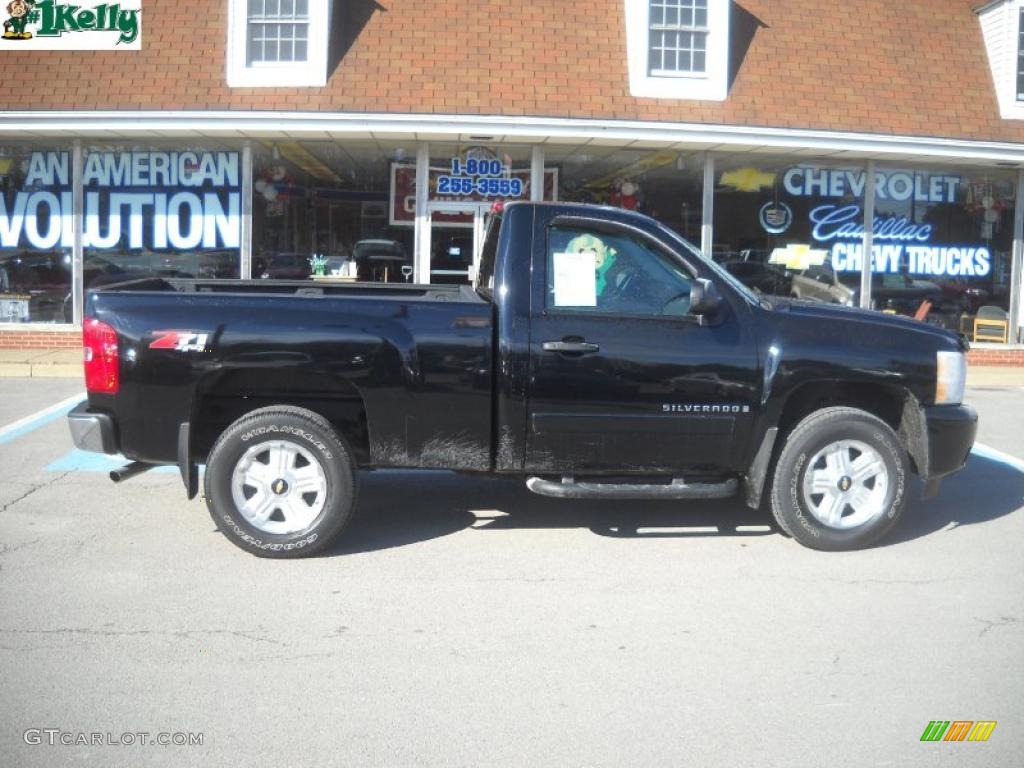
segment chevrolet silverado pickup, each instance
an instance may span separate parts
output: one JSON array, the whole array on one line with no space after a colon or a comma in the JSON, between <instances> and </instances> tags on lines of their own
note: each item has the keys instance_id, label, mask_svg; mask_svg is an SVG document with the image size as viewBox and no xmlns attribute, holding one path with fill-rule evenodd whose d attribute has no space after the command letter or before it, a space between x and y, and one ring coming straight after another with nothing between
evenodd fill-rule
<instances>
[{"instance_id":1,"label":"chevrolet silverado pickup","mask_svg":"<svg viewBox=\"0 0 1024 768\"><path fill-rule=\"evenodd\" d=\"M912 473L922 478L925 496L966 462L976 431L976 413L963 403L966 342L959 336L912 320L852 308L757 296L668 228L636 212L577 204L516 202L491 217L473 285L331 284L308 281L142 279L88 291L83 334L87 398L68 415L74 443L81 449L125 456L131 463L110 474L118 481L157 465L177 465L190 499L198 493L199 466L205 464L204 495L212 519L233 543L258 556L290 557L320 553L339 537L355 509L359 472L382 468L425 468L521 477L534 493L563 498L704 500L739 495L750 507L769 509L782 532L812 549L841 550L869 546L890 530L906 507Z\"/></svg>"}]
</instances>

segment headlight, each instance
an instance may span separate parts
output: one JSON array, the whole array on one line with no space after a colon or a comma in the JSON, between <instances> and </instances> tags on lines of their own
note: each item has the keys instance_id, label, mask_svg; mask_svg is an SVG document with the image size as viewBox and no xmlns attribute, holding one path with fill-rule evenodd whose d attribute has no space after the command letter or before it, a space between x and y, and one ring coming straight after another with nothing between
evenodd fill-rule
<instances>
[{"instance_id":1,"label":"headlight","mask_svg":"<svg viewBox=\"0 0 1024 768\"><path fill-rule=\"evenodd\" d=\"M962 352L943 351L937 351L937 372L935 398L935 405L962 403L965 388L966 370L966 357Z\"/></svg>"}]
</instances>

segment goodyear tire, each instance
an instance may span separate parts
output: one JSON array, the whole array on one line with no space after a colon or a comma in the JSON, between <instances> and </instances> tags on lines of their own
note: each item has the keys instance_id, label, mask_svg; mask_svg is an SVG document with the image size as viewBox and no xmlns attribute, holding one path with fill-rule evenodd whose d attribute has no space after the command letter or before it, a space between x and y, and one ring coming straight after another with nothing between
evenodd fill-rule
<instances>
[{"instance_id":1,"label":"goodyear tire","mask_svg":"<svg viewBox=\"0 0 1024 768\"><path fill-rule=\"evenodd\" d=\"M788 437L776 462L771 491L771 510L779 527L803 545L818 550L841 551L866 547L878 541L895 525L906 505L906 476L908 464L906 453L892 429L871 413L848 407L831 407L813 413L800 422Z\"/></svg>"},{"instance_id":2,"label":"goodyear tire","mask_svg":"<svg viewBox=\"0 0 1024 768\"><path fill-rule=\"evenodd\" d=\"M220 435L208 457L204 488L207 506L216 525L232 543L257 556L279 558L310 556L322 552L342 533L353 512L357 481L352 452L326 419L311 411L295 407L279 406L256 410L235 422Z\"/></svg>"}]
</instances>

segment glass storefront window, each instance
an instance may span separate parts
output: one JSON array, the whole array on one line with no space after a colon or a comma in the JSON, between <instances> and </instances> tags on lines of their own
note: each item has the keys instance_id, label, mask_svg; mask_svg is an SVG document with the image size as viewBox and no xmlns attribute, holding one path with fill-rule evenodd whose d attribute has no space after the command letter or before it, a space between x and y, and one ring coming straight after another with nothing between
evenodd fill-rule
<instances>
[{"instance_id":1,"label":"glass storefront window","mask_svg":"<svg viewBox=\"0 0 1024 768\"><path fill-rule=\"evenodd\" d=\"M83 285L87 288L140 277L239 278L245 210L251 205L252 277L259 279L306 279L314 270L310 259L320 255L325 274L350 280L464 282L471 276L493 202L531 199L531 145L431 142L423 253L429 252L428 274L413 275L416 243L416 141L301 141L285 138L252 140L252 198L244 200L242 142L208 140L83 142ZM951 163L945 164L879 163L876 169L872 304L876 310L911 315L972 337L978 317L1000 322L1010 305L1016 170ZM712 257L748 286L764 293L850 305L859 305L866 163L846 158L738 152L716 155ZM72 147L29 140L0 145L0 322L70 323L73 319ZM701 243L704 154L694 150L617 148L586 143L545 143L542 199L611 205L648 214L695 244Z\"/></svg>"},{"instance_id":2,"label":"glass storefront window","mask_svg":"<svg viewBox=\"0 0 1024 768\"><path fill-rule=\"evenodd\" d=\"M165 145L135 144L98 144L83 148L83 222L84 286L88 288L149 276L192 278L239 278L240 270L242 207L242 152L231 145L189 145L178 143Z\"/></svg>"},{"instance_id":3,"label":"glass storefront window","mask_svg":"<svg viewBox=\"0 0 1024 768\"><path fill-rule=\"evenodd\" d=\"M573 147L550 145L545 147L545 163L558 169L559 199L574 202L603 204L642 212L658 220L699 247L701 239L703 163L703 154L696 152L682 152L675 150L629 150L585 144Z\"/></svg>"},{"instance_id":4,"label":"glass storefront window","mask_svg":"<svg viewBox=\"0 0 1024 768\"><path fill-rule=\"evenodd\" d=\"M1004 313L1009 306L1015 174L1001 169L949 165L938 168L901 164L876 167L872 259L871 304L880 311L909 315L972 336L974 319L984 305L983 314ZM863 262L865 163L852 164L832 158L771 157L745 153L716 158L714 257L747 285L765 293L858 306Z\"/></svg>"},{"instance_id":5,"label":"glass storefront window","mask_svg":"<svg viewBox=\"0 0 1024 768\"><path fill-rule=\"evenodd\" d=\"M393 164L412 162L414 179L415 142L303 142L284 140L255 142L253 149L253 232L252 277L256 279L307 279L313 272L311 257L322 256L324 274L363 280L403 281L402 267L412 265L414 229L390 217ZM414 207L409 215L411 224L414 219Z\"/></svg>"},{"instance_id":6,"label":"glass storefront window","mask_svg":"<svg viewBox=\"0 0 1024 768\"><path fill-rule=\"evenodd\" d=\"M35 322L58 323L72 322L72 251L74 238L72 208L71 152L69 148L19 144L0 146L0 322Z\"/></svg>"},{"instance_id":7,"label":"glass storefront window","mask_svg":"<svg viewBox=\"0 0 1024 768\"><path fill-rule=\"evenodd\" d=\"M855 306L859 299L859 271L860 247L862 229L865 174L863 166L831 160L740 153L715 157L714 230L713 258L744 283L762 293ZM850 233L850 237L835 237L838 230Z\"/></svg>"},{"instance_id":8,"label":"glass storefront window","mask_svg":"<svg viewBox=\"0 0 1024 768\"><path fill-rule=\"evenodd\" d=\"M494 145L430 143L429 186L427 199L430 283L465 283L469 279L481 249L486 222L495 201L531 200L531 147L524 145ZM396 166L393 205L394 217L409 227L413 223L410 208L414 203L415 166ZM543 199L553 199L557 183L557 170L545 170Z\"/></svg>"},{"instance_id":9,"label":"glass storefront window","mask_svg":"<svg viewBox=\"0 0 1024 768\"><path fill-rule=\"evenodd\" d=\"M958 166L924 167L901 164L878 166L876 177L875 255L872 299L876 308L909 315L917 311L927 322L964 333L972 339L975 319L982 307L988 307L982 314L1006 313L1009 307L1016 173L1000 169Z\"/></svg>"}]
</instances>

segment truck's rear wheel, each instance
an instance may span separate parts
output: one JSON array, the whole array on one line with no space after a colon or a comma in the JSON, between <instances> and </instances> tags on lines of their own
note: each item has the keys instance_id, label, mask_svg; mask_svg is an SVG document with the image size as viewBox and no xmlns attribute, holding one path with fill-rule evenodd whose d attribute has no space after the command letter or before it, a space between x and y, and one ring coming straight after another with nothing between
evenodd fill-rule
<instances>
[{"instance_id":1,"label":"truck's rear wheel","mask_svg":"<svg viewBox=\"0 0 1024 768\"><path fill-rule=\"evenodd\" d=\"M833 407L818 411L808 416L790 433L776 463L771 492L772 513L780 527L803 545L816 549L837 551L861 548L875 543L896 523L906 505L906 453L892 429L878 418L862 410L845 407Z\"/></svg>"},{"instance_id":2,"label":"truck's rear wheel","mask_svg":"<svg viewBox=\"0 0 1024 768\"><path fill-rule=\"evenodd\" d=\"M323 551L342 532L353 511L357 478L350 449L325 419L313 412L296 407L280 406L257 410L239 419L222 434L210 452L205 478L205 494L210 514L221 531L236 545L258 556L279 558L308 556Z\"/></svg>"}]
</instances>

